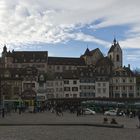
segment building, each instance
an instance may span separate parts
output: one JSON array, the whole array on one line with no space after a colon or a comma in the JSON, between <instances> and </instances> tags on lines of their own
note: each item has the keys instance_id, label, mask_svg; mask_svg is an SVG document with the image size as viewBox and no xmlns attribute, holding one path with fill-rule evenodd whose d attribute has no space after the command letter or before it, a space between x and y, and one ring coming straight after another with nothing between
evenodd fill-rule
<instances>
[{"instance_id":1,"label":"building","mask_svg":"<svg viewBox=\"0 0 140 140\"><path fill-rule=\"evenodd\" d=\"M69 57L49 57L47 51L20 51L22 52L12 50L12 52L8 51L6 46L3 47L2 57L0 59L0 69L5 68L9 68L24 69L23 73L22 86L22 92L29 88L35 91L37 95L44 99L55 98L92 98L96 97L117 98L131 98L139 96L136 86L136 78L132 71L131 71L130 67L123 66L123 55L122 50L118 42L114 39L112 44L108 52L107 56L103 55L99 48L94 49L92 50L86 49L83 55L77 58Z\"/></svg>"},{"instance_id":2,"label":"building","mask_svg":"<svg viewBox=\"0 0 140 140\"><path fill-rule=\"evenodd\" d=\"M115 98L130 98L137 97L136 92L136 78L132 71L131 71L129 67L119 67L121 68L116 68L113 72L112 76L110 80L110 97Z\"/></svg>"}]
</instances>

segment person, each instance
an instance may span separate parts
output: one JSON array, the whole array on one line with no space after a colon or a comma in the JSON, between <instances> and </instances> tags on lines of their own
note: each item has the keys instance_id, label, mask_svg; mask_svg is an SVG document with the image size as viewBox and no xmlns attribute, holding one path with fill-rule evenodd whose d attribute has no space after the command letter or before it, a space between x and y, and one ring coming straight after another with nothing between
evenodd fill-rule
<instances>
[{"instance_id":1,"label":"person","mask_svg":"<svg viewBox=\"0 0 140 140\"><path fill-rule=\"evenodd\" d=\"M139 124L138 123L138 128L140 128L140 109L137 113Z\"/></svg>"},{"instance_id":2,"label":"person","mask_svg":"<svg viewBox=\"0 0 140 140\"><path fill-rule=\"evenodd\" d=\"M113 124L118 124L116 120L113 118L112 119L110 123Z\"/></svg>"},{"instance_id":3,"label":"person","mask_svg":"<svg viewBox=\"0 0 140 140\"><path fill-rule=\"evenodd\" d=\"M108 123L108 118L106 116L103 120L103 123L106 124Z\"/></svg>"},{"instance_id":4,"label":"person","mask_svg":"<svg viewBox=\"0 0 140 140\"><path fill-rule=\"evenodd\" d=\"M6 109L2 108L2 118L6 117L5 116L5 110Z\"/></svg>"}]
</instances>

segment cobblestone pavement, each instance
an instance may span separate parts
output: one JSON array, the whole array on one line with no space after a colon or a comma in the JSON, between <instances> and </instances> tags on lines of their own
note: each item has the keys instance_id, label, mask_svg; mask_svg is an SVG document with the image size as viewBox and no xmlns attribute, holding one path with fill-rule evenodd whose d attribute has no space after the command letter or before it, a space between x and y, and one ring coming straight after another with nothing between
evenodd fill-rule
<instances>
[{"instance_id":1,"label":"cobblestone pavement","mask_svg":"<svg viewBox=\"0 0 140 140\"><path fill-rule=\"evenodd\" d=\"M133 129L127 128L123 129L99 127L76 126L72 127L74 126L13 126L15 127L9 126L0 126L0 140L139 140L140 136L140 130L138 129Z\"/></svg>"},{"instance_id":2,"label":"cobblestone pavement","mask_svg":"<svg viewBox=\"0 0 140 140\"><path fill-rule=\"evenodd\" d=\"M118 123L120 124L124 124L124 128L109 128L103 127L83 126L0 126L0 140L139 140L140 138L140 129L137 129L136 126L138 122L137 118L116 117L115 117ZM9 123L39 123L44 123L71 122L85 122L89 123L92 122L101 123L103 120L104 116L102 115L98 115L98 114L94 116L90 115L77 117L76 114L64 113L64 116L57 116L54 114L49 112L46 112L42 113L25 113L20 115L17 113L12 113L11 115L7 115L4 119L0 117L0 124ZM111 121L111 116L107 118Z\"/></svg>"},{"instance_id":3,"label":"cobblestone pavement","mask_svg":"<svg viewBox=\"0 0 140 140\"><path fill-rule=\"evenodd\" d=\"M56 116L56 114L55 113L47 112L43 112L41 113L23 113L20 115L17 113L12 113L5 116L5 118L0 117L0 124L17 124L24 123L28 124L28 123L33 124L37 124L52 123L71 122L75 122L96 123L102 123L105 116L101 114L91 115L85 115L77 117L76 114L71 114L67 112L62 113L65 115L61 116ZM133 118L122 117L120 116L121 117L114 116L116 117L108 116L108 118L109 122L112 118L116 118L116 119L119 124L123 124L125 128L136 128L137 123L138 125L138 121L137 117Z\"/></svg>"}]
</instances>

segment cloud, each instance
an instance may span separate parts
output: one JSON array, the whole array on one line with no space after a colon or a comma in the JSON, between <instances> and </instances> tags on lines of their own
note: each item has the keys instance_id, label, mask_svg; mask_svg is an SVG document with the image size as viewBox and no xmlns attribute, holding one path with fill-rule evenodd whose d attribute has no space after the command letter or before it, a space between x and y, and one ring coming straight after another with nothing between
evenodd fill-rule
<instances>
[{"instance_id":1,"label":"cloud","mask_svg":"<svg viewBox=\"0 0 140 140\"><path fill-rule=\"evenodd\" d=\"M120 41L121 47L124 48L140 48L140 44L139 46L140 42L140 35L138 36L137 36L125 39L124 41Z\"/></svg>"},{"instance_id":2,"label":"cloud","mask_svg":"<svg viewBox=\"0 0 140 140\"><path fill-rule=\"evenodd\" d=\"M139 10L140 0L127 1L129 0L105 0L107 1L99 0L60 0L62 1L54 0L21 0L0 0L0 44L9 43L17 45L18 44L26 44L34 42L43 42L55 44L55 43L64 42L64 43L70 40L75 40L88 42L92 42L104 46L108 46L108 42L101 39L95 36L92 36L76 30L88 26L86 25L91 25L91 29L97 29L104 28L116 25L129 25L131 30L127 32L126 39L121 41L120 43L123 47L127 47L131 48L135 47L138 48L138 46L140 35L140 30L139 26L140 22L140 8ZM99 20L101 18L101 22L95 24L95 21ZM137 36L134 34L137 33Z\"/></svg>"},{"instance_id":3,"label":"cloud","mask_svg":"<svg viewBox=\"0 0 140 140\"><path fill-rule=\"evenodd\" d=\"M140 55L140 50L138 49L134 49L130 48L132 49L124 49L123 53L124 51L124 55L123 55L126 61L128 61L128 63L133 62L131 63L139 62L140 57L139 53Z\"/></svg>"},{"instance_id":4,"label":"cloud","mask_svg":"<svg viewBox=\"0 0 140 140\"><path fill-rule=\"evenodd\" d=\"M87 42L93 42L97 44L99 44L103 46L108 47L110 46L110 43L106 41L104 41L93 36L84 34L82 33L79 33L75 34L73 39L76 40L81 40Z\"/></svg>"}]
</instances>

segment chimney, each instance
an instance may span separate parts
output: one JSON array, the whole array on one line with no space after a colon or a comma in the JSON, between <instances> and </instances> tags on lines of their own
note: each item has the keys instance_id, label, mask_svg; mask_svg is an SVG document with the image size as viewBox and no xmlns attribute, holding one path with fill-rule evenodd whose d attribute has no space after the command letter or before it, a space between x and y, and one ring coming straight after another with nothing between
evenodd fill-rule
<instances>
[{"instance_id":1,"label":"chimney","mask_svg":"<svg viewBox=\"0 0 140 140\"><path fill-rule=\"evenodd\" d=\"M128 68L130 69L130 64L128 64Z\"/></svg>"}]
</instances>

